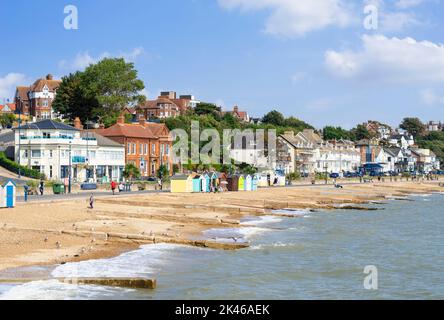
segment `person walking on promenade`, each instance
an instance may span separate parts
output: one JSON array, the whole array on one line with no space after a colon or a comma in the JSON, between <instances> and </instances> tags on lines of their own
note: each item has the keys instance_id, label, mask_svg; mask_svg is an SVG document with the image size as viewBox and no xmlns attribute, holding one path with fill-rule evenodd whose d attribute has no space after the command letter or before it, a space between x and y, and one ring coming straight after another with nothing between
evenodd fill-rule
<instances>
[{"instance_id":1,"label":"person walking on promenade","mask_svg":"<svg viewBox=\"0 0 444 320\"><path fill-rule=\"evenodd\" d=\"M115 195L115 191L117 187L117 185L115 181L112 181L111 184L111 188L113 195Z\"/></svg>"},{"instance_id":2,"label":"person walking on promenade","mask_svg":"<svg viewBox=\"0 0 444 320\"><path fill-rule=\"evenodd\" d=\"M160 177L158 180L159 191L160 189L162 192L163 188L163 185L162 180Z\"/></svg>"},{"instance_id":3,"label":"person walking on promenade","mask_svg":"<svg viewBox=\"0 0 444 320\"><path fill-rule=\"evenodd\" d=\"M44 193L44 182L45 181L41 180L39 186L39 190L42 197Z\"/></svg>"},{"instance_id":4,"label":"person walking on promenade","mask_svg":"<svg viewBox=\"0 0 444 320\"><path fill-rule=\"evenodd\" d=\"M94 198L94 194L91 194L89 201L90 205L90 209L94 209L94 203L95 199Z\"/></svg>"}]
</instances>

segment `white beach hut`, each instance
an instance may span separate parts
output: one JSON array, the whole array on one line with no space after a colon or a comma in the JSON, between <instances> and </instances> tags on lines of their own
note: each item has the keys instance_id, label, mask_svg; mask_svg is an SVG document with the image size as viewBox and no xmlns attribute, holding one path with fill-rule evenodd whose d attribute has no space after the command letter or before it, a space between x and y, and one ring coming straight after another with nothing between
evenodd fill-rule
<instances>
[{"instance_id":1,"label":"white beach hut","mask_svg":"<svg viewBox=\"0 0 444 320\"><path fill-rule=\"evenodd\" d=\"M11 208L15 207L16 203L16 184L11 180L9 180L4 186L0 186L0 208Z\"/></svg>"}]
</instances>

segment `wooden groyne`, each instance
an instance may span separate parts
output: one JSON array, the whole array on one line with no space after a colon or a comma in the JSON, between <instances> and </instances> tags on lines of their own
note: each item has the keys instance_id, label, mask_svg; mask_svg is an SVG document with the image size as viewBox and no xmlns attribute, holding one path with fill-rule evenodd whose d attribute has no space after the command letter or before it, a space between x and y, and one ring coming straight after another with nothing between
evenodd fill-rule
<instances>
[{"instance_id":1,"label":"wooden groyne","mask_svg":"<svg viewBox=\"0 0 444 320\"><path fill-rule=\"evenodd\" d=\"M43 278L19 278L15 279L0 279L0 283L13 284L21 284L38 281L42 281L57 280L61 282L66 284L79 285L96 285L105 286L126 288L133 289L147 289L152 290L156 289L157 285L156 279L136 278Z\"/></svg>"}]
</instances>

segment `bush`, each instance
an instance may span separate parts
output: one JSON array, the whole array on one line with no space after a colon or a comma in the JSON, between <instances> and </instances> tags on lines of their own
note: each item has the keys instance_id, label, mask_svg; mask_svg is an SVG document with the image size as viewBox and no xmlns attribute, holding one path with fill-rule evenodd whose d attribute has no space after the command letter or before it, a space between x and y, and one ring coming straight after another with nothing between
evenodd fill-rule
<instances>
[{"instance_id":1,"label":"bush","mask_svg":"<svg viewBox=\"0 0 444 320\"><path fill-rule=\"evenodd\" d=\"M287 175L287 180L292 181L300 180L301 178L301 174L298 172L293 172L295 173L291 173Z\"/></svg>"},{"instance_id":2,"label":"bush","mask_svg":"<svg viewBox=\"0 0 444 320\"><path fill-rule=\"evenodd\" d=\"M0 152L0 166L1 166L10 171L18 174L20 168L20 174L26 177L32 178L35 179L45 179L45 178L44 174L43 174L38 171L22 166L15 162L7 158L4 152Z\"/></svg>"}]
</instances>

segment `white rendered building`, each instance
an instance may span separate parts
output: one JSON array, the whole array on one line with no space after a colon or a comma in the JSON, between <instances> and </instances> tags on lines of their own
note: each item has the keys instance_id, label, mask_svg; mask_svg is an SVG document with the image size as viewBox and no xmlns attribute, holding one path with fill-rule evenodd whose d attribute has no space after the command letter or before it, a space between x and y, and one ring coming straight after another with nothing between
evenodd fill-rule
<instances>
[{"instance_id":1,"label":"white rendered building","mask_svg":"<svg viewBox=\"0 0 444 320\"><path fill-rule=\"evenodd\" d=\"M36 123L28 124L14 129L15 147L15 161L22 165L39 171L44 174L48 180L59 181L69 177L69 171L73 182L105 182L122 180L122 175L125 164L125 147L96 133L85 131L48 119Z\"/></svg>"}]
</instances>

